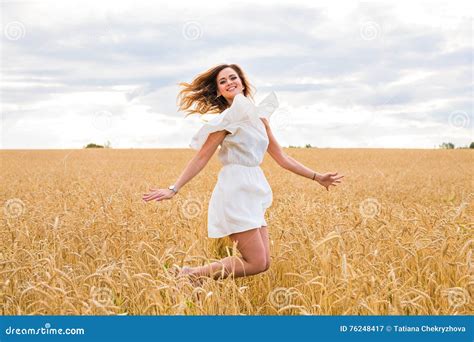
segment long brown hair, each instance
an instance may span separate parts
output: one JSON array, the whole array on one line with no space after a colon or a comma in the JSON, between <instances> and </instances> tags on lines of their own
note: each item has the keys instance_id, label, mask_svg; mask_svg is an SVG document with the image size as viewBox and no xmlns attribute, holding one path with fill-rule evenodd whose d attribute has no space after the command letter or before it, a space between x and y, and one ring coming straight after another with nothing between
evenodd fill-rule
<instances>
[{"instance_id":1,"label":"long brown hair","mask_svg":"<svg viewBox=\"0 0 474 342\"><path fill-rule=\"evenodd\" d=\"M178 85L185 87L179 93L177 97L178 101L179 110L187 112L186 116L193 114L220 113L230 106L226 99L222 96L217 97L217 76L220 71L228 67L234 69L237 73L244 87L243 92L244 95L253 99L251 86L241 68L235 64L222 64L211 68L195 77L195 79L190 83L182 82Z\"/></svg>"}]
</instances>

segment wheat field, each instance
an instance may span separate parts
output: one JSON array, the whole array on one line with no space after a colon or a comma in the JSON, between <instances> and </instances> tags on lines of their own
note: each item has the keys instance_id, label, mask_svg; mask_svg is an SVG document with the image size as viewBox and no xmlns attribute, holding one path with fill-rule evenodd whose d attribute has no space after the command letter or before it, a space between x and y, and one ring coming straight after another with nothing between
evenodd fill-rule
<instances>
[{"instance_id":1,"label":"wheat field","mask_svg":"<svg viewBox=\"0 0 474 342\"><path fill-rule=\"evenodd\" d=\"M266 213L271 243L271 268L266 272L245 278L208 280L198 287L177 281L168 270L172 264L199 266L237 252L229 239L207 239L207 207L220 167L217 156L171 200L145 203L140 197L151 187L166 187L174 182L195 152L188 149L134 149L31 150L1 151L1 195L2 205L0 263L0 311L2 315L255 315L435 315L472 314L474 310L473 205L473 181L474 151L465 150L342 149L292 148L285 149L288 154L318 172L337 171L345 176L342 183L328 191L316 183L282 169L266 154L262 168L273 190L273 203Z\"/></svg>"}]
</instances>

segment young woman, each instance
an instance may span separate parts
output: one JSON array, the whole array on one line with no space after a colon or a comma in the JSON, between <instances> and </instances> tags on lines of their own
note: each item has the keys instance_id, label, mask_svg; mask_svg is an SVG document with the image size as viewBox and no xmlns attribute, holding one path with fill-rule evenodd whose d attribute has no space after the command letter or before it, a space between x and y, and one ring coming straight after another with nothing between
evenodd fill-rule
<instances>
[{"instance_id":1,"label":"young woman","mask_svg":"<svg viewBox=\"0 0 474 342\"><path fill-rule=\"evenodd\" d=\"M167 189L150 189L149 193L143 195L143 200L147 202L153 200L159 201L173 198L182 187L202 170L220 145L218 156L223 166L219 173L217 182L210 199L208 211L208 237L215 238L229 236L236 245L242 257L230 256L205 266L197 267L184 267L178 271L178 276L188 276L194 280L204 277L220 278L232 275L236 277L254 275L268 270L270 262L268 227L264 217L265 210L272 204L272 191L260 167L265 151L283 168L317 182L328 190L330 186L336 186L344 176L333 173L320 174L306 167L286 154L273 136L268 118L279 104L273 91L258 107L250 100L252 96L249 83L242 69L236 64L223 64L212 68L196 77L191 83L179 83L184 87L179 94L179 108L191 114L220 113L217 117L205 123L193 137L189 146L197 151L175 183Z\"/></svg>"}]
</instances>

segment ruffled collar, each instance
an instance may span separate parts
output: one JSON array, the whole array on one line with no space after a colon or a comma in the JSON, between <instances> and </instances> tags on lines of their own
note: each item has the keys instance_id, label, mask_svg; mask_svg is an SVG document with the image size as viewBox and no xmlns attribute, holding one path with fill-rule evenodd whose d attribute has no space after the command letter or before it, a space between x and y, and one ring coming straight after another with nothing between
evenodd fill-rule
<instances>
[{"instance_id":1,"label":"ruffled collar","mask_svg":"<svg viewBox=\"0 0 474 342\"><path fill-rule=\"evenodd\" d=\"M249 119L255 123L260 121L259 117L260 118L265 118L269 119L273 113L277 110L279 106L279 102L276 95L274 91L272 91L257 105L248 98L241 93L235 95L234 99L230 107L226 109L222 112L215 118L208 121L213 122L222 120L228 112L233 111L240 111L239 115L241 119Z\"/></svg>"}]
</instances>

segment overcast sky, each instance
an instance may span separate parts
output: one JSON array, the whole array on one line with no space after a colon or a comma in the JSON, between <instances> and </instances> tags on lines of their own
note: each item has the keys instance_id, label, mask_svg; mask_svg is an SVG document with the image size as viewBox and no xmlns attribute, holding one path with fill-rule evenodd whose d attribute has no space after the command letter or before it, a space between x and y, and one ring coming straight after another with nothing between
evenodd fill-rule
<instances>
[{"instance_id":1,"label":"overcast sky","mask_svg":"<svg viewBox=\"0 0 474 342\"><path fill-rule=\"evenodd\" d=\"M187 148L191 138L201 124L197 116L184 118L184 113L176 111L177 82L189 82L199 73L221 63L236 63L242 67L257 90L256 103L273 89L280 102L280 108L271 118L274 134L282 146L310 144L319 147L364 147L433 148L446 141L463 147L473 141L473 8L468 1L347 2L295 1L192 1L40 1L1 1L1 149L42 148L80 148L91 142L102 144L108 141L116 148Z\"/></svg>"}]
</instances>

